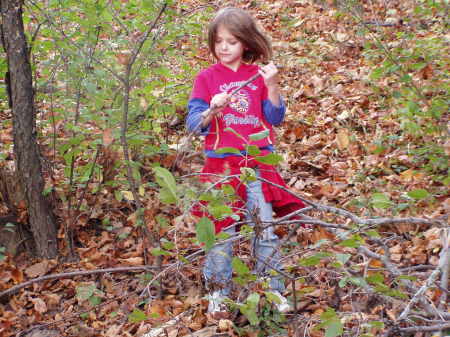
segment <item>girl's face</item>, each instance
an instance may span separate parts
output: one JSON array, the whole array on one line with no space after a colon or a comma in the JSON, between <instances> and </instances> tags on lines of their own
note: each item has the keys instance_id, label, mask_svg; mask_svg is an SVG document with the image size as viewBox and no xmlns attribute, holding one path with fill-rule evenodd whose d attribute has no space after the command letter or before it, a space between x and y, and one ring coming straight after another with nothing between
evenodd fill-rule
<instances>
[{"instance_id":1,"label":"girl's face","mask_svg":"<svg viewBox=\"0 0 450 337\"><path fill-rule=\"evenodd\" d=\"M244 45L235 37L229 32L230 31L221 24L218 28L215 42L214 46L216 55L221 63L226 66L235 71L238 69L242 61L242 57L244 52Z\"/></svg>"}]
</instances>

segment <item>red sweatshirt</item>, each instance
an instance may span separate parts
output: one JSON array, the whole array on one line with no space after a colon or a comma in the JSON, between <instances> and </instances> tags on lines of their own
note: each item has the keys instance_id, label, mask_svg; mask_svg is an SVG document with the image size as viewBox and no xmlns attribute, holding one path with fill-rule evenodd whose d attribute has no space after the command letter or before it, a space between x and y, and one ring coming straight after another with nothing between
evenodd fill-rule
<instances>
[{"instance_id":1,"label":"red sweatshirt","mask_svg":"<svg viewBox=\"0 0 450 337\"><path fill-rule=\"evenodd\" d=\"M212 120L209 132L205 138L205 150L215 150L222 147L233 147L243 151L245 144L255 145L261 148L273 144L274 140L274 132L272 126L264 117L262 103L268 99L268 92L262 77L259 77L236 93L233 97L234 100L223 110L222 117L216 117ZM221 64L217 63L199 73L195 81L193 90L191 95L191 99L200 99L209 104L213 96L220 93L230 93L249 78L257 73L258 69L257 65L242 64L236 72ZM266 130L270 130L270 136L258 141L252 141L247 137L252 134L260 132ZM234 133L229 131L224 130L230 127L245 139L242 139Z\"/></svg>"}]
</instances>

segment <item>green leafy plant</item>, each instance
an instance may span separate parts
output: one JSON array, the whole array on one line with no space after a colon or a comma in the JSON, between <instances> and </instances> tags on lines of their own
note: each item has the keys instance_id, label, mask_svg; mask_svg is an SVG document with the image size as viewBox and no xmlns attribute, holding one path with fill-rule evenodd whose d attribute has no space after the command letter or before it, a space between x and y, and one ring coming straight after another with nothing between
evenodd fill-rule
<instances>
[{"instance_id":1,"label":"green leafy plant","mask_svg":"<svg viewBox=\"0 0 450 337\"><path fill-rule=\"evenodd\" d=\"M142 310L135 308L128 316L128 321L132 323L139 323L148 319L147 315Z\"/></svg>"},{"instance_id":2,"label":"green leafy plant","mask_svg":"<svg viewBox=\"0 0 450 337\"><path fill-rule=\"evenodd\" d=\"M315 327L318 329L325 329L325 337L335 337L340 336L344 333L343 325L339 317L333 308L328 308L325 312L321 314L320 318L322 322Z\"/></svg>"}]
</instances>

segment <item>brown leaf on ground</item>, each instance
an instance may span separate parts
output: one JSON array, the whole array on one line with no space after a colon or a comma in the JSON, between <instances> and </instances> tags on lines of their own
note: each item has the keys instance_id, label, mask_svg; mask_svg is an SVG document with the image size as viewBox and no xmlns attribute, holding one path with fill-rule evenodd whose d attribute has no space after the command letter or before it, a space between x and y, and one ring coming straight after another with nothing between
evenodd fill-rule
<instances>
[{"instance_id":1,"label":"brown leaf on ground","mask_svg":"<svg viewBox=\"0 0 450 337\"><path fill-rule=\"evenodd\" d=\"M25 269L25 274L30 278L34 278L39 277L46 274L49 269L49 262L48 260L44 260L40 262L35 264L34 264L29 267Z\"/></svg>"},{"instance_id":2,"label":"brown leaf on ground","mask_svg":"<svg viewBox=\"0 0 450 337\"><path fill-rule=\"evenodd\" d=\"M37 312L42 314L46 312L47 312L48 309L46 303L40 298L33 298L29 300L34 304L34 308Z\"/></svg>"}]
</instances>

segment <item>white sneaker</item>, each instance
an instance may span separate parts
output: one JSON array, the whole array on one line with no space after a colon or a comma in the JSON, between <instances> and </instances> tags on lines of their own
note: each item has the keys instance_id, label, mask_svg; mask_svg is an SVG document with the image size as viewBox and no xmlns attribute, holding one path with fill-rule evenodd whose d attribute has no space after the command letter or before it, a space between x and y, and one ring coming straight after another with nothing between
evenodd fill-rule
<instances>
[{"instance_id":1,"label":"white sneaker","mask_svg":"<svg viewBox=\"0 0 450 337\"><path fill-rule=\"evenodd\" d=\"M279 301L274 301L274 304L278 311L282 313L284 313L289 311L292 309L286 298L282 295L281 295L279 291L273 290L272 289L271 293L276 296Z\"/></svg>"},{"instance_id":2,"label":"white sneaker","mask_svg":"<svg viewBox=\"0 0 450 337\"><path fill-rule=\"evenodd\" d=\"M223 302L225 298L225 297L221 295L219 291L214 291L213 293L207 296L208 301L209 299L208 308L208 313L222 312L227 310L226 309L225 305Z\"/></svg>"}]
</instances>

